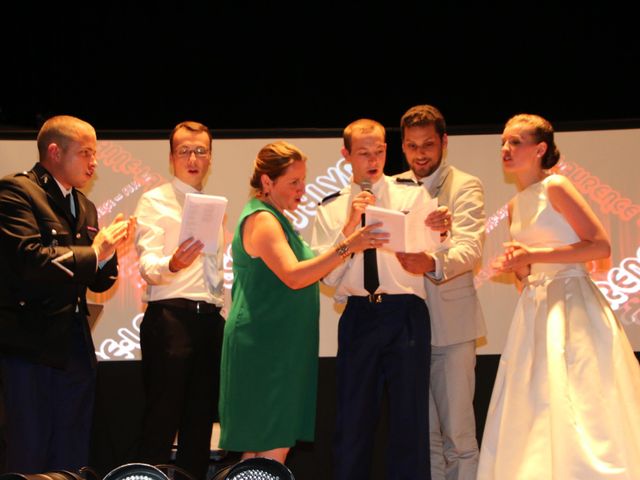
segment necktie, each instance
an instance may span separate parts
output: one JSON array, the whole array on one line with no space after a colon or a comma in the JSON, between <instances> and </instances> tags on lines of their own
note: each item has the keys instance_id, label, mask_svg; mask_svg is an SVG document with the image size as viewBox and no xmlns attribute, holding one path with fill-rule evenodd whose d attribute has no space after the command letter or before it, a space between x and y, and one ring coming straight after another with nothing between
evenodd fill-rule
<instances>
[{"instance_id":1,"label":"necktie","mask_svg":"<svg viewBox=\"0 0 640 480\"><path fill-rule=\"evenodd\" d=\"M71 194L70 192L68 195L69 200L69 204L70 212L73 218L76 218L76 210L72 192Z\"/></svg>"},{"instance_id":2,"label":"necktie","mask_svg":"<svg viewBox=\"0 0 640 480\"><path fill-rule=\"evenodd\" d=\"M68 193L64 198L64 202L63 204L67 213L72 224L75 224L76 215L75 206L72 193Z\"/></svg>"},{"instance_id":3,"label":"necktie","mask_svg":"<svg viewBox=\"0 0 640 480\"><path fill-rule=\"evenodd\" d=\"M374 294L379 284L376 249L374 248L364 250L364 287L370 294ZM362 224L364 227L365 220L364 213L362 216Z\"/></svg>"}]
</instances>

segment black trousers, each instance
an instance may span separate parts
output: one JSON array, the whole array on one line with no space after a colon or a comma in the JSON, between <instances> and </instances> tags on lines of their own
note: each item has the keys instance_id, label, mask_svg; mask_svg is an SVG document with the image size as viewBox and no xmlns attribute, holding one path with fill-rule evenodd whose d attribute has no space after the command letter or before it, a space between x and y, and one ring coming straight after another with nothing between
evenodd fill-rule
<instances>
[{"instance_id":1,"label":"black trousers","mask_svg":"<svg viewBox=\"0 0 640 480\"><path fill-rule=\"evenodd\" d=\"M218 419L217 408L218 403L220 359L224 321L220 314L220 309L209 304L181 299L149 302L141 326L142 369L145 389L145 411L138 457L140 461L154 465L169 463L174 438L178 433L178 446L175 464L191 473L197 479L205 479L209 465L211 436L213 423Z\"/></svg>"},{"instance_id":2,"label":"black trousers","mask_svg":"<svg viewBox=\"0 0 640 480\"><path fill-rule=\"evenodd\" d=\"M387 389L389 404L389 442L387 450L387 480L430 479L429 454L428 403L430 354L430 323L428 311L424 300L414 295L382 295L380 303L370 302L367 297L349 297L345 310L340 318L338 330L337 381L338 396L336 429L334 446L335 480L370 480L374 439L380 412L383 389Z\"/></svg>"}]
</instances>

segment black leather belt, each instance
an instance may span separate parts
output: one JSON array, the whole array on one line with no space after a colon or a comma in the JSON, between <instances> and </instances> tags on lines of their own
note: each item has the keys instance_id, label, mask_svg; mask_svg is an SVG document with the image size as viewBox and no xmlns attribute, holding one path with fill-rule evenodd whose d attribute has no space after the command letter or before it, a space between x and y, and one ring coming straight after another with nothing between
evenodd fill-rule
<instances>
[{"instance_id":1,"label":"black leather belt","mask_svg":"<svg viewBox=\"0 0 640 480\"><path fill-rule=\"evenodd\" d=\"M388 294L380 293L378 294L370 294L366 296L349 296L347 301L374 303L402 302L406 302L411 298L416 298L416 295L410 294Z\"/></svg>"},{"instance_id":2,"label":"black leather belt","mask_svg":"<svg viewBox=\"0 0 640 480\"><path fill-rule=\"evenodd\" d=\"M202 301L197 301L181 298L173 298L171 299L167 299L152 301L148 304L154 304L168 308L185 310L196 313L208 314L220 312L220 307L210 303Z\"/></svg>"}]
</instances>

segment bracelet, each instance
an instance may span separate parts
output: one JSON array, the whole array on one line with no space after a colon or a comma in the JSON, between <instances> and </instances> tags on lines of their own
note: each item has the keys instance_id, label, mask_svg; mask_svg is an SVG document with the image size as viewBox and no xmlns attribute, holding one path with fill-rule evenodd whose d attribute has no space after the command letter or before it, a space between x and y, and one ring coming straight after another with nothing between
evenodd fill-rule
<instances>
[{"instance_id":1,"label":"bracelet","mask_svg":"<svg viewBox=\"0 0 640 480\"><path fill-rule=\"evenodd\" d=\"M344 260L346 260L350 255L349 250L349 246L346 241L345 243L344 241L340 243L335 247L335 252Z\"/></svg>"}]
</instances>

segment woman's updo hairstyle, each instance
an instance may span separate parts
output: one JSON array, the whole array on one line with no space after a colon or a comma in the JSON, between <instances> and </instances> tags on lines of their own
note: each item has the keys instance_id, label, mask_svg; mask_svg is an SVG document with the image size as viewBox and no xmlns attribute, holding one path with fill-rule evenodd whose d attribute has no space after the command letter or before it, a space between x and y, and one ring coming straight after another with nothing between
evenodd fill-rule
<instances>
[{"instance_id":1,"label":"woman's updo hairstyle","mask_svg":"<svg viewBox=\"0 0 640 480\"><path fill-rule=\"evenodd\" d=\"M524 124L531 127L529 132L533 137L537 143L544 142L547 144L547 149L541 160L541 165L543 169L549 169L556 165L560 158L560 153L554 141L554 130L549 121L538 115L530 114L517 114L509 119L504 128L516 124Z\"/></svg>"},{"instance_id":2,"label":"woman's updo hairstyle","mask_svg":"<svg viewBox=\"0 0 640 480\"><path fill-rule=\"evenodd\" d=\"M285 141L277 141L266 145L259 151L254 162L254 167L250 182L253 192L256 197L264 196L263 186L261 180L262 175L266 174L272 181L283 175L286 170L293 162L300 161L306 161L307 157L302 151L295 146Z\"/></svg>"}]
</instances>

